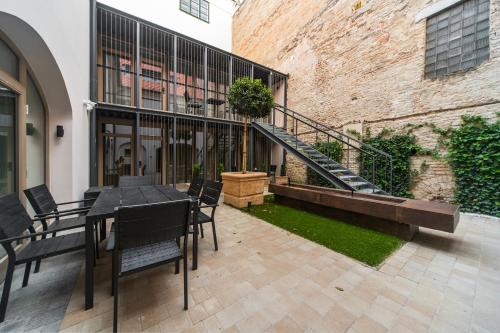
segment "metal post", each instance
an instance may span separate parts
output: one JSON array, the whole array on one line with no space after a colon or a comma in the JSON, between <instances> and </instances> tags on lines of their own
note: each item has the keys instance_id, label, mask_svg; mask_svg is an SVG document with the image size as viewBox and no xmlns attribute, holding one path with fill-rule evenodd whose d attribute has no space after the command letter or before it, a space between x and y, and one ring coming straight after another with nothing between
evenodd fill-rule
<instances>
[{"instance_id":1,"label":"metal post","mask_svg":"<svg viewBox=\"0 0 500 333\"><path fill-rule=\"evenodd\" d=\"M232 76L233 68L233 57L234 56L230 55L229 60L229 86L231 86L233 82L233 74ZM233 119L232 115L232 111L230 107L229 110L229 118L230 120Z\"/></svg>"},{"instance_id":2,"label":"metal post","mask_svg":"<svg viewBox=\"0 0 500 333\"><path fill-rule=\"evenodd\" d=\"M97 65L96 59L97 55L97 16L96 1L92 0L90 2L90 76L89 97L92 102L97 102L96 94L97 86L97 81L96 77ZM94 107L90 114L89 145L90 150L89 153L89 182L91 186L96 186L98 182L97 171L97 114L96 116L97 111Z\"/></svg>"},{"instance_id":3,"label":"metal post","mask_svg":"<svg viewBox=\"0 0 500 333\"><path fill-rule=\"evenodd\" d=\"M249 141L249 146L248 157L249 161L250 171L253 171L254 169L254 160L253 156L254 152L254 139L253 141L254 134L253 127L250 127L249 130L250 130Z\"/></svg>"},{"instance_id":4,"label":"metal post","mask_svg":"<svg viewBox=\"0 0 500 333\"><path fill-rule=\"evenodd\" d=\"M231 173L232 169L232 132L233 126L231 123L229 126L229 159L228 157L229 165L229 170Z\"/></svg>"},{"instance_id":5,"label":"metal post","mask_svg":"<svg viewBox=\"0 0 500 333\"><path fill-rule=\"evenodd\" d=\"M207 170L207 130L207 122L208 121L204 120L204 124L203 147L203 171L204 179L207 179L208 175Z\"/></svg>"}]
</instances>

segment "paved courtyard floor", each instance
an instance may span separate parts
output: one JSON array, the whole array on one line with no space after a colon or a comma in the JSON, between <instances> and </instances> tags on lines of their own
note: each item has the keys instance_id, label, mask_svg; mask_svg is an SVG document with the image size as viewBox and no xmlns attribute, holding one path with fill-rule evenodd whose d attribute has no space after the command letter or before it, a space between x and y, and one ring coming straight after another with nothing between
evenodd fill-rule
<instances>
[{"instance_id":1,"label":"paved courtyard floor","mask_svg":"<svg viewBox=\"0 0 500 333\"><path fill-rule=\"evenodd\" d=\"M500 220L464 215L454 235L422 229L414 241L406 244L377 269L370 267L222 204L216 215L220 251L214 252L210 229L205 227L205 238L200 241L200 258L198 271L189 271L189 311L183 311L182 275L174 275L174 264L160 267L121 279L120 286L119 330L125 332L147 331L152 332L383 332L499 332L500 326ZM110 294L110 254L98 260L96 271L95 306L92 310L83 311L83 269L59 329L65 332L81 332L110 331L112 323L112 298Z\"/></svg>"}]
</instances>

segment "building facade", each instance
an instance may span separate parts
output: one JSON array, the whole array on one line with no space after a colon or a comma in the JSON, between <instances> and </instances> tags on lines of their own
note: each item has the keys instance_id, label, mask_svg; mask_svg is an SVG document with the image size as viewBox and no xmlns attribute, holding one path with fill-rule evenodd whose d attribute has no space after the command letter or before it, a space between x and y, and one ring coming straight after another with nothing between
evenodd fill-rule
<instances>
[{"instance_id":1,"label":"building facade","mask_svg":"<svg viewBox=\"0 0 500 333\"><path fill-rule=\"evenodd\" d=\"M233 52L266 65L289 73L288 107L338 130L377 134L384 128L401 129L406 126L432 123L441 128L459 125L463 114L480 115L493 120L500 108L500 2L492 0L372 1L368 0L310 1L246 0L233 17ZM446 162L426 158L429 168L417 178L413 192L416 198L446 200L453 198L453 176ZM424 147L432 149L436 146L438 138L427 125L414 131L419 143ZM291 164L288 169L298 181L305 176L304 168L297 164L295 174ZM420 157L412 160L413 167L418 170L424 158Z\"/></svg>"},{"instance_id":2,"label":"building facade","mask_svg":"<svg viewBox=\"0 0 500 333\"><path fill-rule=\"evenodd\" d=\"M22 190L43 183L47 184L57 201L77 200L90 185L115 185L121 175L148 175L155 183L173 184L189 182L198 172L208 179L217 179L220 171L237 170L241 165L242 133L242 119L228 107L227 98L229 85L240 76L259 78L274 91L277 103L285 105L286 75L229 53L231 46L231 18L235 7L231 0L195 1L126 1L98 3L92 0L46 1L21 0L1 2L0 11L0 194L15 192L25 201ZM266 171L272 159L272 144L258 134L251 132L250 166ZM107 4L120 6L116 10Z\"/></svg>"}]
</instances>

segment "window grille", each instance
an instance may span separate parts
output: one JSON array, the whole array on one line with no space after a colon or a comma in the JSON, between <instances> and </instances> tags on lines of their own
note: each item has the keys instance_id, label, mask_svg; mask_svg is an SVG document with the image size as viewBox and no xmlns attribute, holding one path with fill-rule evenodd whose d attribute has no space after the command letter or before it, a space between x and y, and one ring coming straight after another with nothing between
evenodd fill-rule
<instances>
[{"instance_id":1,"label":"window grille","mask_svg":"<svg viewBox=\"0 0 500 333\"><path fill-rule=\"evenodd\" d=\"M489 0L467 0L445 10L427 19L425 66L425 77L430 79L466 70L477 66L489 59Z\"/></svg>"}]
</instances>

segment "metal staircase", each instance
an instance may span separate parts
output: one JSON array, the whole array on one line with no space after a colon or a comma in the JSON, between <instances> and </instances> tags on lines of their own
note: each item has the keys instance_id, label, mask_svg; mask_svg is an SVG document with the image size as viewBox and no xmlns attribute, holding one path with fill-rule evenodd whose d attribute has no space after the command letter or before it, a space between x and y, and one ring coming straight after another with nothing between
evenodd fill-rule
<instances>
[{"instance_id":1,"label":"metal staircase","mask_svg":"<svg viewBox=\"0 0 500 333\"><path fill-rule=\"evenodd\" d=\"M388 195L392 193L392 157L385 153L357 139L335 130L291 110L276 105L273 112L269 123L259 122L252 122L252 126L268 138L281 146L294 155L313 170L338 188L365 193L370 193ZM323 142L332 142L337 141L342 147L344 158L340 161L336 161L328 151L321 151L317 148L317 144ZM362 176L359 171L364 171Z\"/></svg>"}]
</instances>

